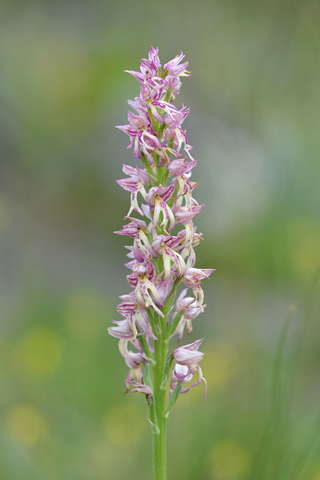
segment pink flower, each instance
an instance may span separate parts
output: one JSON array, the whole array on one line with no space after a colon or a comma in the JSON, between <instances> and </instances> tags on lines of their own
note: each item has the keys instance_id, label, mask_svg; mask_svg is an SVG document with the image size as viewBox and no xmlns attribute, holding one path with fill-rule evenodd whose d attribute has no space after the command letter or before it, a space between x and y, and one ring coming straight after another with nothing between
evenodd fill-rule
<instances>
[{"instance_id":1,"label":"pink flower","mask_svg":"<svg viewBox=\"0 0 320 480\"><path fill-rule=\"evenodd\" d=\"M184 312L180 320L176 329L176 333L178 334L178 343L182 338L185 325L187 325L188 334L190 334L193 328L192 325L192 320L202 313L205 307L201 305L197 299L192 297L185 297L188 289L184 289L179 296L176 302L176 312L175 316L178 312Z\"/></svg>"},{"instance_id":2,"label":"pink flower","mask_svg":"<svg viewBox=\"0 0 320 480\"><path fill-rule=\"evenodd\" d=\"M150 128L151 124L150 120L147 116L143 115L136 115L129 111L128 112L128 119L130 123L127 125L121 125L115 127L121 130L128 135L129 135L131 140L129 145L127 148L134 146L134 154L136 158L140 158L139 147L139 140L138 136L140 131L144 129Z\"/></svg>"},{"instance_id":3,"label":"pink flower","mask_svg":"<svg viewBox=\"0 0 320 480\"><path fill-rule=\"evenodd\" d=\"M181 238L168 235L166 236L162 235L158 235L154 241L153 246L157 253L162 255L165 275L165 279L169 279L172 274L171 265L174 264L179 275L185 270L185 263L183 259L179 253L173 249L180 244Z\"/></svg>"},{"instance_id":4,"label":"pink flower","mask_svg":"<svg viewBox=\"0 0 320 480\"><path fill-rule=\"evenodd\" d=\"M143 393L147 398L148 399L153 396L153 393L150 387L144 384L140 383L136 381L130 380L132 381L127 381L127 384L134 387L134 388L130 390L128 389L126 393L137 393L135 392Z\"/></svg>"},{"instance_id":5,"label":"pink flower","mask_svg":"<svg viewBox=\"0 0 320 480\"><path fill-rule=\"evenodd\" d=\"M134 333L130 327L128 320L124 320L120 321L112 321L118 326L114 327L108 327L108 330L109 334L117 338L122 339L134 339L135 337Z\"/></svg>"},{"instance_id":6,"label":"pink flower","mask_svg":"<svg viewBox=\"0 0 320 480\"><path fill-rule=\"evenodd\" d=\"M176 361L176 365L173 371L170 385L171 389L171 395L179 382L185 383L189 383L192 379L193 375L198 372L199 373L199 377L198 381L192 384L191 387L199 385L203 379L205 386L205 399L206 397L207 383L202 375L202 371L200 366L198 362L199 362L203 359L204 355L203 353L198 351L198 349L201 344L203 340L203 338L183 347L180 347L174 351L173 356ZM182 388L180 392L185 393L190 389L188 388Z\"/></svg>"},{"instance_id":7,"label":"pink flower","mask_svg":"<svg viewBox=\"0 0 320 480\"><path fill-rule=\"evenodd\" d=\"M179 56L178 54L174 59L173 59L164 65L164 69L168 71L170 75L179 76L188 76L191 74L186 69L188 65L188 62L184 62L183 64L179 65L181 61L185 56L182 51Z\"/></svg>"},{"instance_id":8,"label":"pink flower","mask_svg":"<svg viewBox=\"0 0 320 480\"><path fill-rule=\"evenodd\" d=\"M174 212L176 220L180 223L180 224L185 225L189 224L192 219L199 213L204 206L205 205L198 205L196 206L191 206L193 207L189 208L186 206L182 206L178 207L176 211Z\"/></svg>"},{"instance_id":9,"label":"pink flower","mask_svg":"<svg viewBox=\"0 0 320 480\"><path fill-rule=\"evenodd\" d=\"M179 348L174 351L173 356L178 364L182 365L191 366L197 363L203 359L204 353L197 351L203 340L203 338L192 343Z\"/></svg>"},{"instance_id":10,"label":"pink flower","mask_svg":"<svg viewBox=\"0 0 320 480\"><path fill-rule=\"evenodd\" d=\"M172 161L168 167L168 168L170 175L175 176L180 176L190 172L191 169L193 169L197 162L196 160L190 161L192 162L187 162L186 157L183 157Z\"/></svg>"},{"instance_id":11,"label":"pink flower","mask_svg":"<svg viewBox=\"0 0 320 480\"><path fill-rule=\"evenodd\" d=\"M128 217L124 217L129 220L133 220L128 224L123 226L122 230L116 231L113 232L119 235L127 235L134 239L137 234L139 230L139 228L142 228L145 232L147 229L147 227L145 222L141 220L134 218Z\"/></svg>"},{"instance_id":12,"label":"pink flower","mask_svg":"<svg viewBox=\"0 0 320 480\"><path fill-rule=\"evenodd\" d=\"M160 294L157 289L156 285L149 280L144 276L139 278L135 290L135 294L138 302L141 307L145 309L152 307L157 314L164 318L163 312L157 306L163 307L163 303Z\"/></svg>"},{"instance_id":13,"label":"pink flower","mask_svg":"<svg viewBox=\"0 0 320 480\"><path fill-rule=\"evenodd\" d=\"M147 77L156 77L158 73L159 68L161 68L161 64L159 59L158 54L159 49L157 48L151 47L148 55L148 59L142 59L140 63L140 72L137 72L129 70L124 71L131 74L137 78L139 82L143 83Z\"/></svg>"},{"instance_id":14,"label":"pink flower","mask_svg":"<svg viewBox=\"0 0 320 480\"><path fill-rule=\"evenodd\" d=\"M153 221L153 232L160 219L160 214L162 213L163 218L160 225L165 229L168 223L169 223L168 229L169 231L173 229L175 225L175 218L173 214L171 209L166 202L170 199L171 196L174 191L174 186L172 185L168 187L162 187L162 184L157 187L152 187L149 191L145 198L152 211L154 212Z\"/></svg>"},{"instance_id":15,"label":"pink flower","mask_svg":"<svg viewBox=\"0 0 320 480\"><path fill-rule=\"evenodd\" d=\"M128 178L117 180L117 182L120 186L126 190L131 192L131 205L127 216L130 216L132 210L136 210L141 216L143 213L138 204L137 199L137 195L139 191L141 195L144 199L146 195L146 191L144 187L150 180L149 176L145 170L140 169L131 167L127 165L123 165L123 172L130 176L130 178Z\"/></svg>"},{"instance_id":16,"label":"pink flower","mask_svg":"<svg viewBox=\"0 0 320 480\"><path fill-rule=\"evenodd\" d=\"M146 337L147 341L150 339L157 340L157 338L153 332L150 325L148 316L146 312L138 303L138 301L135 296L131 294L122 296L123 301L118 305L117 310L125 319L125 321L115 322L119 327L110 327L109 333L117 338L136 339L139 331Z\"/></svg>"},{"instance_id":17,"label":"pink flower","mask_svg":"<svg viewBox=\"0 0 320 480\"><path fill-rule=\"evenodd\" d=\"M200 281L205 278L207 278L216 270L214 269L199 269L190 267L185 270L183 277L183 281L185 285L192 288L200 285Z\"/></svg>"}]
</instances>

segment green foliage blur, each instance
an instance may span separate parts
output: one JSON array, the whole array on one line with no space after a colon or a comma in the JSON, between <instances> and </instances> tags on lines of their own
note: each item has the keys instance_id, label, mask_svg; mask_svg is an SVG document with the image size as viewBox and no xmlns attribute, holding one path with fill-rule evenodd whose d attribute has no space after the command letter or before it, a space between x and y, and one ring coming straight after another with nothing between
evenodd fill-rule
<instances>
[{"instance_id":1,"label":"green foliage blur","mask_svg":"<svg viewBox=\"0 0 320 480\"><path fill-rule=\"evenodd\" d=\"M146 2L145 1L1 1L0 30L0 480L95 480L152 479L151 438L146 401L142 395L123 396L127 369L107 328L116 317L117 296L128 292L125 240L111 233L120 229L129 204L129 194L116 185L123 163L137 165L132 150L125 150L129 139L113 126L127 123L127 99L138 95L139 83L123 70L137 70L151 45L160 47L160 59L165 63L183 50L193 75L185 79L177 103L192 107L185 125L197 164L192 180L199 182L196 199L207 206L195 220L205 239L196 249L198 268L217 268L210 281L203 282L207 306L204 314L194 321L194 330L186 343L205 336L203 370L209 385L206 402L202 385L179 397L169 421L168 454L169 480L320 480L319 405L320 383L319 289L320 243L320 88L320 3L314 0L294 1L215 0Z\"/></svg>"}]
</instances>

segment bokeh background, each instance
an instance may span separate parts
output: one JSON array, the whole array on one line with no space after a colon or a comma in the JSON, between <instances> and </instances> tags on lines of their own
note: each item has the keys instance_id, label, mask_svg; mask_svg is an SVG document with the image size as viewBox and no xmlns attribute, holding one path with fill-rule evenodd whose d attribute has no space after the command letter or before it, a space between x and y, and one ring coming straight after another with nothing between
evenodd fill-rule
<instances>
[{"instance_id":1,"label":"bokeh background","mask_svg":"<svg viewBox=\"0 0 320 480\"><path fill-rule=\"evenodd\" d=\"M158 46L163 64L183 50L193 75L185 80L177 103L192 107L185 124L198 164L192 179L199 182L197 200L207 205L196 220L206 240L197 247L197 266L218 269L204 285L207 307L205 314L195 320L191 341L205 336L203 369L209 385L207 401L203 399L203 385L181 397L170 418L168 445L169 478L188 480L320 480L320 381L319 290L318 273L320 261L320 144L319 133L320 109L320 5L317 0L291 1L216 0L144 2L112 1L68 2L37 0L1 2L0 31L0 475L1 480L93 480L152 479L151 436L146 403L142 395L123 396L127 369L107 328L116 317L117 296L127 292L124 244L129 240L112 234L121 227L130 196L117 185L122 163L137 165L125 135L113 127L127 122L127 99L138 95L139 82L122 71L138 68L140 58L145 57L151 45Z\"/></svg>"}]
</instances>

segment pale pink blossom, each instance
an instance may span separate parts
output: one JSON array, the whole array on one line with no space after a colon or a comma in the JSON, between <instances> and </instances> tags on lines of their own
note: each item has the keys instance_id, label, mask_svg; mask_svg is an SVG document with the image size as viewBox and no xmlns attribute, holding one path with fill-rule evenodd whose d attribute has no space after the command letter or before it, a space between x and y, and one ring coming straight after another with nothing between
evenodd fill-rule
<instances>
[{"instance_id":1,"label":"pale pink blossom","mask_svg":"<svg viewBox=\"0 0 320 480\"><path fill-rule=\"evenodd\" d=\"M174 59L173 59L164 65L164 69L168 71L170 75L181 76L188 76L191 74L186 69L188 65L188 61L181 64L180 63L185 56L182 51L179 56L178 54Z\"/></svg>"},{"instance_id":2,"label":"pale pink blossom","mask_svg":"<svg viewBox=\"0 0 320 480\"><path fill-rule=\"evenodd\" d=\"M203 340L203 338L192 343L179 348L174 351L173 356L176 361L176 365L173 371L172 376L170 387L171 387L171 395L178 382L186 383L190 382L194 374L198 372L199 374L199 378L196 382L191 385L192 388L200 384L203 379L205 386L205 398L206 394L207 385L206 381L202 375L202 371L199 362L204 358L204 353L197 351ZM182 393L184 393L190 389L183 388Z\"/></svg>"}]
</instances>

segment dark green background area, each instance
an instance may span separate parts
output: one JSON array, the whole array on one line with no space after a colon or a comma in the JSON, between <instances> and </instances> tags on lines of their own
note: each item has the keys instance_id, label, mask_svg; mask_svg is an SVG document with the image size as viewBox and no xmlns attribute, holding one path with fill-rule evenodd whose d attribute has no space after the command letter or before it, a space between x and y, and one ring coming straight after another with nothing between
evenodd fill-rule
<instances>
[{"instance_id":1,"label":"dark green background area","mask_svg":"<svg viewBox=\"0 0 320 480\"><path fill-rule=\"evenodd\" d=\"M191 178L200 184L194 197L206 206L195 220L205 239L196 249L198 268L217 268L209 281L203 281L207 306L205 313L194 321L194 330L184 343L205 337L202 347L206 354L201 366L209 384L206 401L202 385L181 396L170 417L168 445L169 480L320 480L319 337L320 195L320 86L320 4L316 1L183 1L143 2L114 2L2 1L0 5L0 472L0 480L95 480L152 479L150 433L147 405L142 395L123 396L127 368L118 351L116 340L108 335L107 328L117 316L118 296L128 292L125 246L131 239L115 236L129 207L129 195L115 183L122 176L122 163L141 166L127 147L129 138L113 126L127 123L127 100L139 95L139 83L123 70L136 70L151 46L158 46L163 64L183 50L193 76L185 78L176 105L187 104L192 110L184 123L197 165ZM286 321L291 304L296 306L289 327Z\"/></svg>"}]
</instances>

